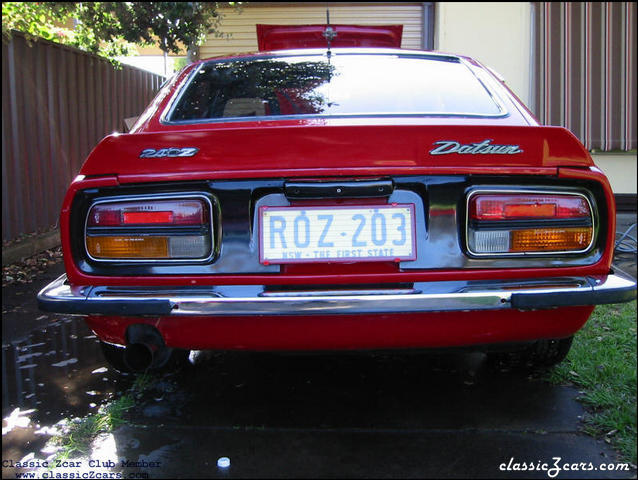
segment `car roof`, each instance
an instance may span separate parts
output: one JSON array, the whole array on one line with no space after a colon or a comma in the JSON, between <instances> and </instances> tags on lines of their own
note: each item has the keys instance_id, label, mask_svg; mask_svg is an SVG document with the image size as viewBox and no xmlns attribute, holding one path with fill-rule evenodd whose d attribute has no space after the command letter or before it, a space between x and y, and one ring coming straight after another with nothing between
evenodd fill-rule
<instances>
[{"instance_id":1,"label":"car roof","mask_svg":"<svg viewBox=\"0 0 638 480\"><path fill-rule=\"evenodd\" d=\"M431 57L432 59L451 60L457 60L462 59L471 60L470 58L459 55L427 50L383 48L350 47L348 48L331 48L330 52L334 55L397 55L410 56L408 55ZM211 61L235 60L236 59L261 57L265 58L313 55L324 55L329 50L326 48L304 48L302 49L295 49L247 52L230 55L217 56L199 60L194 64L202 64Z\"/></svg>"}]
</instances>

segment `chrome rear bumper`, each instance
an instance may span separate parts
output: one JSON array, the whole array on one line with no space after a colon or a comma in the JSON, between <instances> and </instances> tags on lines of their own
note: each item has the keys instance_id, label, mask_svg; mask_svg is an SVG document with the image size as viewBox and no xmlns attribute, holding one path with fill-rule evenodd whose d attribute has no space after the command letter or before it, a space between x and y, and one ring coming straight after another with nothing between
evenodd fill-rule
<instances>
[{"instance_id":1,"label":"chrome rear bumper","mask_svg":"<svg viewBox=\"0 0 638 480\"><path fill-rule=\"evenodd\" d=\"M185 316L307 315L328 314L368 314L515 309L524 310L626 302L636 298L636 281L618 272L604 277L561 277L542 279L458 282L453 281L413 283L408 286L334 287L308 286L302 289L298 287L249 285L194 287L77 287L68 285L64 274L43 289L37 296L40 309L51 312L82 315L161 316L176 315Z\"/></svg>"}]
</instances>

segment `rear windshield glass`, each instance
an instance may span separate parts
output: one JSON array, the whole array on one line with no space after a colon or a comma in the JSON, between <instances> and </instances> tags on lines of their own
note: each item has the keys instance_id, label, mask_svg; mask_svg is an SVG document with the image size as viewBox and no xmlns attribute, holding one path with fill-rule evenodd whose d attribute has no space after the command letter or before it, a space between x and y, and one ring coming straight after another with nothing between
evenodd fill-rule
<instances>
[{"instance_id":1,"label":"rear windshield glass","mask_svg":"<svg viewBox=\"0 0 638 480\"><path fill-rule=\"evenodd\" d=\"M411 115L497 115L503 113L483 83L459 59L388 55L334 55L329 60L325 55L249 59L202 64L194 74L169 117L169 121L187 121L252 117L298 116L388 115L406 114Z\"/></svg>"}]
</instances>

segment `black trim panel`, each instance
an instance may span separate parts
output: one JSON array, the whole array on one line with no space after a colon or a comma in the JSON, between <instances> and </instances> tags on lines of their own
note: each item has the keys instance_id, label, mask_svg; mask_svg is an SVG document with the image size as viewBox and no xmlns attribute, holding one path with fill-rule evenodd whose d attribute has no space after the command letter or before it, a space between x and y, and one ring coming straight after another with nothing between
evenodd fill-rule
<instances>
[{"instance_id":1,"label":"black trim panel","mask_svg":"<svg viewBox=\"0 0 638 480\"><path fill-rule=\"evenodd\" d=\"M286 186L298 184L309 185L308 195L318 195L315 185L330 183L342 185L359 184L377 185L379 178L344 179L344 183L331 178L316 177L306 180L284 178L128 184L112 187L79 191L73 201L70 217L72 253L74 261L81 271L89 275L120 276L249 274L271 274L274 280L283 269L278 265L263 265L259 263L259 244L255 220L255 205L267 195L278 194L285 200ZM424 221L418 224L417 260L394 264L398 271L420 271L436 269L468 269L555 268L592 265L601 258L606 241L609 206L606 205L603 189L598 183L591 181L560 179L548 176L516 176L472 175L416 176L398 176L382 180L393 184L393 195L400 191L410 192L416 197L419 208L423 209ZM133 264L124 262L100 263L91 261L84 251L83 226L87 210L93 199L113 196L186 193L197 192L214 199L215 253L211 260L196 264L178 261L170 264L155 262ZM578 192L587 195L594 209L597 237L591 250L583 254L489 258L472 258L465 249L466 195L474 189L487 187L494 189L549 189L569 193ZM348 265L334 264L334 275L347 271ZM348 203L347 199L334 198L326 193L326 202ZM388 269L380 265L380 272Z\"/></svg>"}]
</instances>

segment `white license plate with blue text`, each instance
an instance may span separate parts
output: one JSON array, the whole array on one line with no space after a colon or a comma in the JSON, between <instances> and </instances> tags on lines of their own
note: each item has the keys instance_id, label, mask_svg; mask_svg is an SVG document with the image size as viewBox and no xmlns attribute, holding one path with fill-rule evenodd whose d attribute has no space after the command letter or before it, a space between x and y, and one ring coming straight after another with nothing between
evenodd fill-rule
<instances>
[{"instance_id":1,"label":"white license plate with blue text","mask_svg":"<svg viewBox=\"0 0 638 480\"><path fill-rule=\"evenodd\" d=\"M264 206L259 208L260 262L264 264L277 263L377 261L395 261L414 260L416 256L414 204L388 204L371 206L340 206L272 207Z\"/></svg>"}]
</instances>

